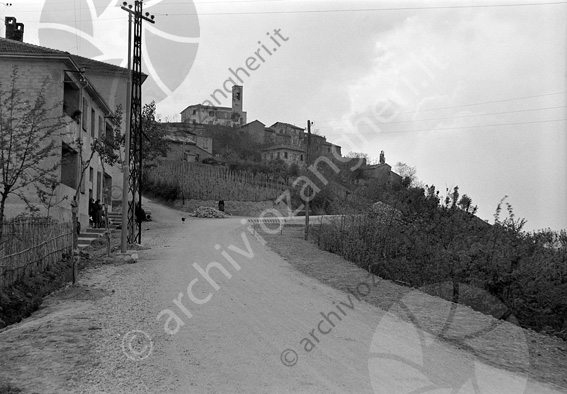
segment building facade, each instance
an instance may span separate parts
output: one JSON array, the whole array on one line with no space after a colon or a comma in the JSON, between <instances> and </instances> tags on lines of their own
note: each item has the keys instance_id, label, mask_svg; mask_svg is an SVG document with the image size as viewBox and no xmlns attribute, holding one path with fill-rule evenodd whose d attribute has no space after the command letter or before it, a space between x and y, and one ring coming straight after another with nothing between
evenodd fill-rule
<instances>
[{"instance_id":1,"label":"building facade","mask_svg":"<svg viewBox=\"0 0 567 394\"><path fill-rule=\"evenodd\" d=\"M277 122L270 126L270 129L274 130L276 136L276 140L279 136L286 136L289 141L290 145L298 147L302 145L305 137L305 129L297 126L282 122ZM280 143L278 140L276 143Z\"/></svg>"},{"instance_id":2,"label":"building facade","mask_svg":"<svg viewBox=\"0 0 567 394\"><path fill-rule=\"evenodd\" d=\"M212 155L213 151L213 138L209 136L204 126L202 125L194 125L182 122L166 122L161 124L165 129L166 133L170 136L176 137L187 137L187 139L190 143Z\"/></svg>"},{"instance_id":3,"label":"building facade","mask_svg":"<svg viewBox=\"0 0 567 394\"><path fill-rule=\"evenodd\" d=\"M122 173L118 167L102 165L100 157L95 152L88 166L81 166L81 157L84 162L91 156L91 145L95 139L106 141L107 136L113 136L113 127L110 120L114 115L114 110L108 103L111 95L116 104L121 104L122 98L112 93L125 90L127 79L127 71L114 66L71 55L66 52L30 44L17 40L0 38L0 80L4 86L10 79L13 68L16 67L19 76L17 80L18 88L31 98L37 95L44 84L46 102L44 107L50 111L49 116L54 118L62 116L64 124L54 141L56 147L55 154L45 166L57 161L61 165L53 176L57 181L53 201L63 201L56 206L50 208L50 216L62 221L71 221L71 213L70 204L78 189L79 205L78 217L82 227L86 228L89 222L88 211L89 198L100 199L110 206L114 200L121 201L121 193L113 193L114 185L122 189ZM24 212L26 205L18 199L10 198L6 208L6 217L12 217ZM44 208L32 187L25 190L26 198L44 212ZM82 148L76 141L81 141Z\"/></svg>"},{"instance_id":4,"label":"building facade","mask_svg":"<svg viewBox=\"0 0 567 394\"><path fill-rule=\"evenodd\" d=\"M244 132L250 136L255 142L262 145L268 142L269 140L266 135L266 129L265 124L257 120L252 121L240 127L240 131Z\"/></svg>"},{"instance_id":5,"label":"building facade","mask_svg":"<svg viewBox=\"0 0 567 394\"><path fill-rule=\"evenodd\" d=\"M391 170L391 166L385 163L370 165L362 167L362 171L365 179L367 179L367 182L373 181L383 185L394 186L394 185L398 186L402 184L402 177L396 173Z\"/></svg>"},{"instance_id":6,"label":"building facade","mask_svg":"<svg viewBox=\"0 0 567 394\"><path fill-rule=\"evenodd\" d=\"M197 146L197 139L195 135L176 132L166 135L165 139L168 143L169 149L165 156L160 157L159 160L185 161L190 162L200 162L207 158L213 158L212 154Z\"/></svg>"},{"instance_id":7,"label":"building facade","mask_svg":"<svg viewBox=\"0 0 567 394\"><path fill-rule=\"evenodd\" d=\"M265 163L278 159L282 160L289 165L293 164L302 165L305 163L305 151L299 147L297 147L290 145L274 145L261 150L261 154L262 160Z\"/></svg>"},{"instance_id":8,"label":"building facade","mask_svg":"<svg viewBox=\"0 0 567 394\"><path fill-rule=\"evenodd\" d=\"M243 108L243 86L234 85L232 89L232 107L225 107L215 106L208 100L202 104L190 105L181 112L181 121L186 123L195 124L205 124L218 125L232 127L238 127L246 124L247 115Z\"/></svg>"},{"instance_id":9,"label":"building facade","mask_svg":"<svg viewBox=\"0 0 567 394\"><path fill-rule=\"evenodd\" d=\"M342 157L341 148L340 146L327 142L326 137L312 133L311 138L311 155L314 157L324 156L331 159L339 157ZM306 148L307 146L307 136L303 142Z\"/></svg>"}]
</instances>

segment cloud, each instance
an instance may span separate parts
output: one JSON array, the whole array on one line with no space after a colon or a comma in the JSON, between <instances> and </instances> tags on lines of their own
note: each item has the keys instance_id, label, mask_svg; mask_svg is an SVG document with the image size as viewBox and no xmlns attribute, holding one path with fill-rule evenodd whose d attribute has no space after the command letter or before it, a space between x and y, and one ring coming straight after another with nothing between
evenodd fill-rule
<instances>
[{"instance_id":1,"label":"cloud","mask_svg":"<svg viewBox=\"0 0 567 394\"><path fill-rule=\"evenodd\" d=\"M565 179L567 164L564 155L566 144L563 122L529 123L565 118L565 108L536 111L530 109L565 105L565 94L471 106L464 104L503 100L565 90L565 22L550 9L542 7L533 9L446 11L413 15L377 38L373 69L348 87L350 107L344 116L353 126L363 118L372 122L361 122L354 128L371 142L363 150L373 156L384 149L389 162L404 161L416 166L424 183L434 183L440 188L458 185L481 206L480 215L489 219L499 199L506 193L515 201L519 216L527 217L530 228L567 227L567 215L563 207L567 194L565 182L549 174L549 166L554 163ZM396 116L378 118L377 112L390 102L389 113L396 112ZM526 123L513 126L488 126L507 123Z\"/></svg>"}]
</instances>

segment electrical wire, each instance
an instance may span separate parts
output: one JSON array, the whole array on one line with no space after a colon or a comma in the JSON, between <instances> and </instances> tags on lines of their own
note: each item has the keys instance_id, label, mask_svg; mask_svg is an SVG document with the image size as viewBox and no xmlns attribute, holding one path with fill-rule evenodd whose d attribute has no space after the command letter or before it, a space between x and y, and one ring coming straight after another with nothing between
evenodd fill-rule
<instances>
[{"instance_id":1,"label":"electrical wire","mask_svg":"<svg viewBox=\"0 0 567 394\"><path fill-rule=\"evenodd\" d=\"M508 102L533 98L537 98L567 93L567 91L560 91L558 92L554 92L535 95L504 99L471 103L453 106L444 107L440 107L428 109L419 110L418 112L430 112L432 111L467 107L472 106L487 104L492 104L497 103ZM319 123L335 123L338 121L335 119L322 119L318 120L315 120ZM418 111L413 111L409 111L399 112L395 115L414 114ZM528 110L506 111L500 113L531 111L539 109L526 109ZM557 106L559 107L539 108L542 109L548 109L561 108L566 106ZM423 119L426 120L439 120L444 118L440 118L438 119ZM490 113L486 114L478 114L478 116L482 115L490 115ZM472 115L462 115L465 116L477 116L476 114ZM399 122L387 122L390 123L397 123ZM405 122L407 121L400 121L399 123ZM452 117L448 117L447 119L454 118ZM415 121L421 121L420 119ZM496 114L501 114L499 113L493 113Z\"/></svg>"},{"instance_id":2,"label":"electrical wire","mask_svg":"<svg viewBox=\"0 0 567 394\"><path fill-rule=\"evenodd\" d=\"M465 129L482 128L492 127L509 126L529 124L534 124L555 122L566 121L567 117L563 119L558 119L537 121L519 122L512 123L494 124L487 125L465 126L442 128L417 129L413 130L407 130L385 131L380 131L379 134L408 133L416 132L429 131L457 130ZM355 134L378 134L377 132L358 132ZM345 133L325 133L325 135L341 135Z\"/></svg>"},{"instance_id":3,"label":"electrical wire","mask_svg":"<svg viewBox=\"0 0 567 394\"><path fill-rule=\"evenodd\" d=\"M412 123L429 121L438 120L446 120L450 119L471 117L484 116L498 115L512 113L530 112L534 111L554 109L567 108L567 104L562 106L549 107L541 108L537 108L521 110L510 111L496 112L491 113L469 114L458 115L447 117L432 118L411 120L399 121L393 121L385 122L382 124L389 124ZM328 129L333 127L320 127L320 129ZM321 120L317 122L322 122Z\"/></svg>"},{"instance_id":4,"label":"electrical wire","mask_svg":"<svg viewBox=\"0 0 567 394\"><path fill-rule=\"evenodd\" d=\"M204 16L207 15L239 15L274 14L296 14L319 13L355 12L397 11L409 11L422 10L445 9L457 9L480 8L516 7L527 6L556 5L563 4L564 6L567 2L562 1L560 2L528 3L496 4L466 5L444 6L416 7L399 7L377 8L353 9L316 10L281 11L269 11L247 12L232 12L220 13L216 12L202 13L183 13L175 14L175 16L194 15ZM163 14L155 13L155 15L166 16L171 16L167 13Z\"/></svg>"},{"instance_id":5,"label":"electrical wire","mask_svg":"<svg viewBox=\"0 0 567 394\"><path fill-rule=\"evenodd\" d=\"M167 16L188 16L192 15L203 16L226 15L251 15L274 14L301 14L324 13L335 13L368 12L391 11L409 11L424 10L447 9L492 8L533 6L556 5L566 5L567 1L559 1L557 2L521 3L499 4L481 4L465 5L443 6L415 7L386 7L382 8L344 9L318 10L263 11L251 12L205 12L183 13L169 14L171 13L153 13L154 15ZM232 2L228 1L208 2L194 2L194 4L199 4L204 5L208 4L233 3L258 3L262 1L241 0ZM70 10L71 9L61 8L63 9L49 10L49 12L58 12ZM270 1L267 3L283 3L283 1ZM109 7L91 7L95 9L105 9ZM166 4L187 4L185 3L175 3L169 2ZM19 11L22 12L37 12L35 11ZM102 20L106 20L104 17Z\"/></svg>"}]
</instances>

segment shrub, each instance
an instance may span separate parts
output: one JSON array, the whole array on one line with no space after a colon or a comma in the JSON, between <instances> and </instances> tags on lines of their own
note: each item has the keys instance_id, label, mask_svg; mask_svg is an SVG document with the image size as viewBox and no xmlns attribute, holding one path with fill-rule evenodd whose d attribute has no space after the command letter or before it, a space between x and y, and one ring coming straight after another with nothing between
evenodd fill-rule
<instances>
[{"instance_id":1,"label":"shrub","mask_svg":"<svg viewBox=\"0 0 567 394\"><path fill-rule=\"evenodd\" d=\"M551 332L567 339L567 233L548 230L530 233L522 232L525 221L514 218L511 206L507 203L508 213L506 219L500 220L502 202L498 206L494 225L489 225L469 212L470 201L461 208L451 200L445 205L439 205L437 200L430 199L424 192L411 188L400 191L401 202L399 206L404 212L400 219L388 219L387 211L380 214L369 212L362 215L341 217L330 224L313 226L312 235L321 249L336 253L381 277L421 288L444 282L452 282L457 290L460 283L483 289L501 301L508 308L501 318L514 315L521 326L547 332Z\"/></svg>"},{"instance_id":2,"label":"shrub","mask_svg":"<svg viewBox=\"0 0 567 394\"><path fill-rule=\"evenodd\" d=\"M22 390L17 387L12 385L13 384L0 383L0 394L17 394L22 392Z\"/></svg>"}]
</instances>

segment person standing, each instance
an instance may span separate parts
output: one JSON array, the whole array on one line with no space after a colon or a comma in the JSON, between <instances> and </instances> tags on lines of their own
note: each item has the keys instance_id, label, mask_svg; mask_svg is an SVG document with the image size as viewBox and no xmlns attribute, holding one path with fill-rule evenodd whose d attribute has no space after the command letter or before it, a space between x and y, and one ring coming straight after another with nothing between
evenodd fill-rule
<instances>
[{"instance_id":1,"label":"person standing","mask_svg":"<svg viewBox=\"0 0 567 394\"><path fill-rule=\"evenodd\" d=\"M140 223L146 219L145 211L144 211L139 202L136 204L135 211L135 215L137 224L138 223Z\"/></svg>"},{"instance_id":2,"label":"person standing","mask_svg":"<svg viewBox=\"0 0 567 394\"><path fill-rule=\"evenodd\" d=\"M102 221L102 207L100 203L100 200L96 200L95 204L94 205L94 218L95 226L96 228L100 228Z\"/></svg>"}]
</instances>

